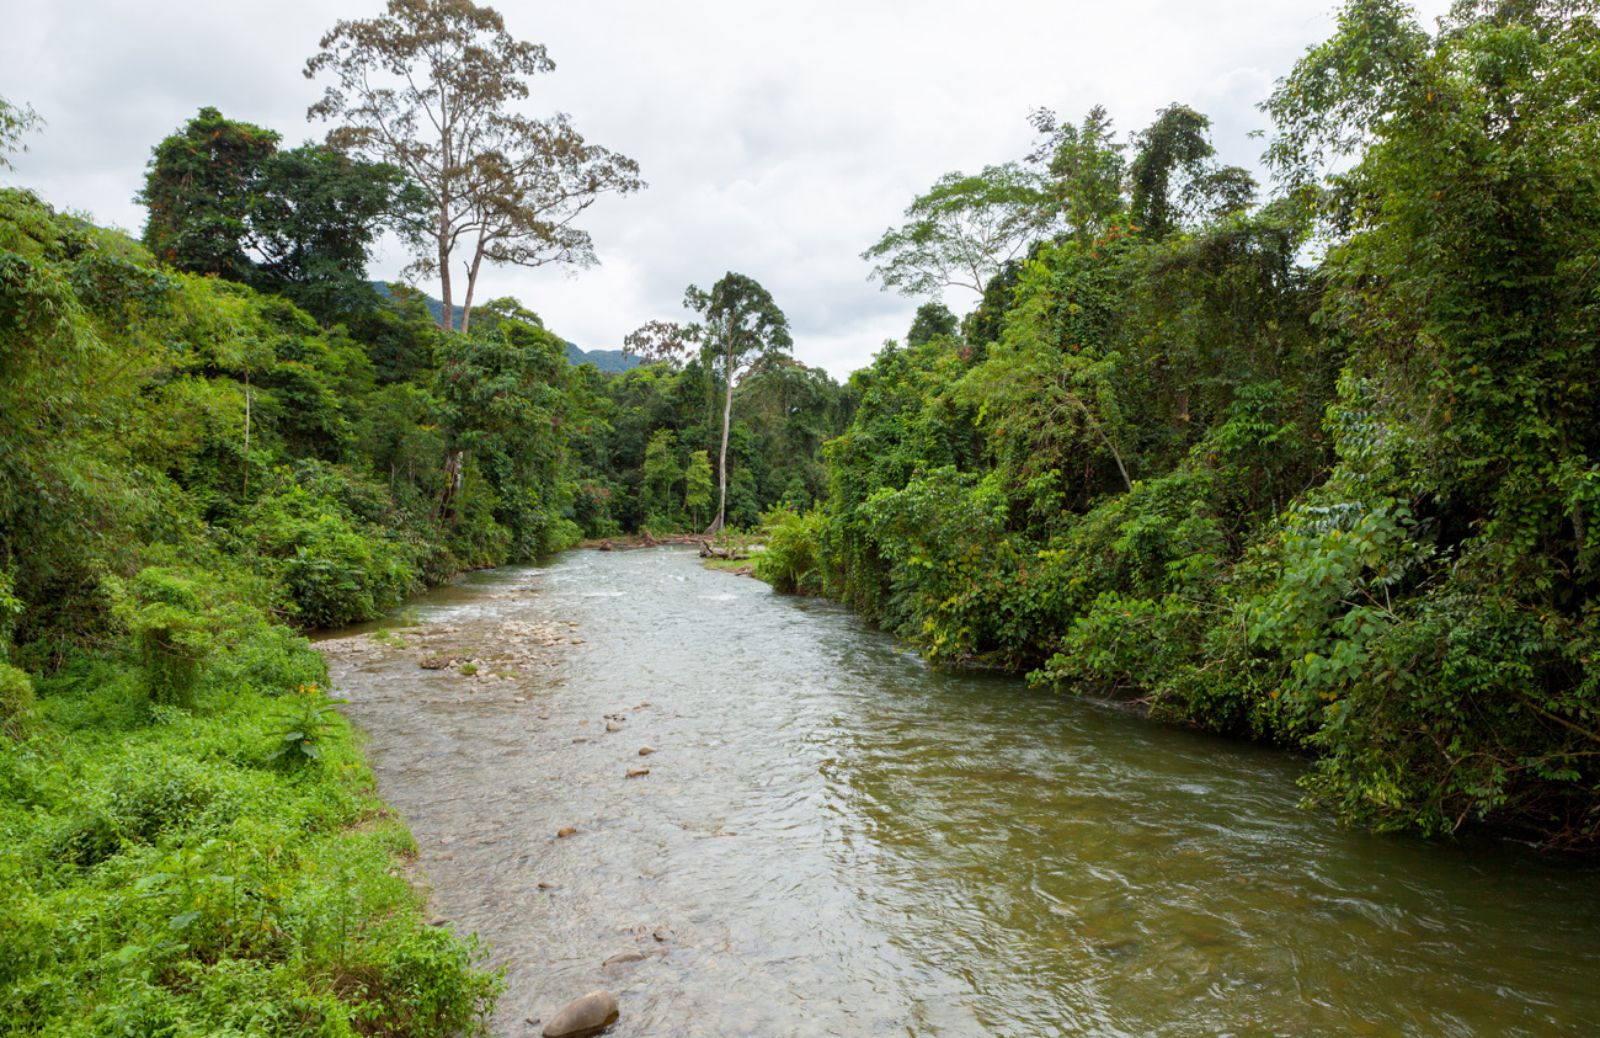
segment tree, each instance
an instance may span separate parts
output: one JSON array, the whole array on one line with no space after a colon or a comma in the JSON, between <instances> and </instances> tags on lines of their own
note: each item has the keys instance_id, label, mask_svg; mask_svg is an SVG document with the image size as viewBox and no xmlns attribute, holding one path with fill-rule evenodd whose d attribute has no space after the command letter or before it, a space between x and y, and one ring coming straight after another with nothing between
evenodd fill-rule
<instances>
[{"instance_id":1,"label":"tree","mask_svg":"<svg viewBox=\"0 0 1600 1038\"><path fill-rule=\"evenodd\" d=\"M1088 112L1080 126L1059 122L1053 110L1039 107L1029 117L1041 138L1027 160L1042 170L1046 200L1054 219L1060 219L1073 237L1085 244L1106 229L1113 217L1123 209L1123 180L1126 167L1121 155L1123 145L1115 141L1111 120L1103 106L1096 105Z\"/></svg>"},{"instance_id":2,"label":"tree","mask_svg":"<svg viewBox=\"0 0 1600 1038\"><path fill-rule=\"evenodd\" d=\"M1161 238L1193 218L1219 216L1247 207L1257 186L1248 172L1238 167L1220 167L1210 161L1216 152L1209 139L1210 118L1185 105L1174 103L1160 110L1154 123L1134 137L1137 155L1128 169L1132 190L1132 211L1135 225L1150 237Z\"/></svg>"},{"instance_id":3,"label":"tree","mask_svg":"<svg viewBox=\"0 0 1600 1038\"><path fill-rule=\"evenodd\" d=\"M989 280L1024 249L1041 228L1042 197L1038 175L1014 163L987 167L977 175L949 172L905 210L906 224L886 230L880 240L860 255L875 264L870 276L908 295L931 295L949 287L964 287L981 294Z\"/></svg>"},{"instance_id":4,"label":"tree","mask_svg":"<svg viewBox=\"0 0 1600 1038\"><path fill-rule=\"evenodd\" d=\"M685 473L686 488L684 502L685 508L689 510L692 523L698 528L701 509L709 506L711 487L711 469L707 450L692 452Z\"/></svg>"},{"instance_id":5,"label":"tree","mask_svg":"<svg viewBox=\"0 0 1600 1038\"><path fill-rule=\"evenodd\" d=\"M684 474L675 457L676 437L671 429L661 428L652 433L646 449L643 468L642 509L646 524L664 528L675 524L672 489Z\"/></svg>"},{"instance_id":6,"label":"tree","mask_svg":"<svg viewBox=\"0 0 1600 1038\"><path fill-rule=\"evenodd\" d=\"M275 154L264 164L260 187L249 217L249 247L257 261L247 280L259 290L285 295L325 324L370 309L378 302L364 271L368 253L384 225L405 229L418 209L420 199L395 166L361 161L326 146L308 144Z\"/></svg>"},{"instance_id":7,"label":"tree","mask_svg":"<svg viewBox=\"0 0 1600 1038\"><path fill-rule=\"evenodd\" d=\"M325 146L307 144L289 151L278 151L279 134L256 125L224 117L215 107L205 107L180 130L154 147L139 200L150 209L143 241L161 260L178 269L246 283L263 291L284 295L325 323L371 308L375 298L365 275L367 253L382 226L400 224L417 203L398 168L360 161Z\"/></svg>"},{"instance_id":8,"label":"tree","mask_svg":"<svg viewBox=\"0 0 1600 1038\"><path fill-rule=\"evenodd\" d=\"M159 259L180 270L245 281L253 265L247 253L248 223L267 160L275 153L280 137L276 132L249 123L227 119L214 107L206 106L177 133L167 137L154 147L144 186L135 199L150 210L142 240Z\"/></svg>"},{"instance_id":9,"label":"tree","mask_svg":"<svg viewBox=\"0 0 1600 1038\"><path fill-rule=\"evenodd\" d=\"M585 142L562 114L541 122L510 111L509 105L529 97L528 78L555 69L543 46L512 38L498 12L465 0L390 0L382 17L336 23L303 70L309 79L326 72L334 78L307 118L340 121L328 136L329 143L394 164L424 193L429 214L426 232L417 239L416 271L440 277L444 328L454 325L452 260L463 251L466 288L461 330L470 327L472 300L483 261L535 267L548 263L584 266L595 262L591 239L572 222L602 194L631 192L644 187L633 160Z\"/></svg>"},{"instance_id":10,"label":"tree","mask_svg":"<svg viewBox=\"0 0 1600 1038\"><path fill-rule=\"evenodd\" d=\"M11 154L26 150L26 146L21 143L22 137L43 122L37 113L28 105L16 106L0 96L0 171L14 168L9 158Z\"/></svg>"},{"instance_id":11,"label":"tree","mask_svg":"<svg viewBox=\"0 0 1600 1038\"><path fill-rule=\"evenodd\" d=\"M701 316L699 323L686 325L653 320L626 336L624 349L633 354L660 360L681 356L697 343L707 369L720 375L724 388L722 431L719 458L719 509L707 532L718 532L725 523L728 491L728 453L734 389L758 361L793 348L786 317L765 288L747 276L729 271L707 292L692 284L687 288L683 305Z\"/></svg>"},{"instance_id":12,"label":"tree","mask_svg":"<svg viewBox=\"0 0 1600 1038\"><path fill-rule=\"evenodd\" d=\"M908 331L906 341L909 347L919 346L939 336L955 336L959 329L958 320L942 302L930 301L920 306Z\"/></svg>"}]
</instances>

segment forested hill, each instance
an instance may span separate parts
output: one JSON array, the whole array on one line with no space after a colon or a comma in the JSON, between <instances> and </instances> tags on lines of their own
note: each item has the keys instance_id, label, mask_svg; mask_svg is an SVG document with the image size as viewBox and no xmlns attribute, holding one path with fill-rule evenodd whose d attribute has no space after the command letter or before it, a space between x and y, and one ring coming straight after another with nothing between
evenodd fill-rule
<instances>
[{"instance_id":1,"label":"forested hill","mask_svg":"<svg viewBox=\"0 0 1600 1038\"><path fill-rule=\"evenodd\" d=\"M566 341L567 360L573 365L592 364L602 372L617 373L630 370L641 365L641 360L620 349L599 349L585 350L570 341ZM423 295L429 313L435 323L443 323L444 307L443 302L431 296ZM392 295L389 284L375 280L371 285L381 296L388 298ZM454 324L459 325L463 314L461 307L452 307Z\"/></svg>"}]
</instances>

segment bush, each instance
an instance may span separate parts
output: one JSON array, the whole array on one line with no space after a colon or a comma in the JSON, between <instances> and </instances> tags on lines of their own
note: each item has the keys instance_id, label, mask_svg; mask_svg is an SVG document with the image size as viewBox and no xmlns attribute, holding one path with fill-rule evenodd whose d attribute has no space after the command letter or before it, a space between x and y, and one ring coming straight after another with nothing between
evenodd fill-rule
<instances>
[{"instance_id":1,"label":"bush","mask_svg":"<svg viewBox=\"0 0 1600 1038\"><path fill-rule=\"evenodd\" d=\"M0 732L13 739L21 739L27 734L34 706L34 694L31 680L26 673L7 664L0 663Z\"/></svg>"},{"instance_id":2,"label":"bush","mask_svg":"<svg viewBox=\"0 0 1600 1038\"><path fill-rule=\"evenodd\" d=\"M821 574L817 564L818 534L823 521L822 513L814 511L800 514L785 506L777 506L763 515L762 521L765 532L765 550L756 556L754 564L755 575L781 592L800 594L816 594L821 592Z\"/></svg>"},{"instance_id":3,"label":"bush","mask_svg":"<svg viewBox=\"0 0 1600 1038\"><path fill-rule=\"evenodd\" d=\"M258 501L243 533L257 552L268 560L283 590L289 612L305 627L334 627L376 618L399 605L418 584L417 551L374 526L362 524L349 511L345 502L301 486L290 472L279 471L280 484Z\"/></svg>"}]
</instances>

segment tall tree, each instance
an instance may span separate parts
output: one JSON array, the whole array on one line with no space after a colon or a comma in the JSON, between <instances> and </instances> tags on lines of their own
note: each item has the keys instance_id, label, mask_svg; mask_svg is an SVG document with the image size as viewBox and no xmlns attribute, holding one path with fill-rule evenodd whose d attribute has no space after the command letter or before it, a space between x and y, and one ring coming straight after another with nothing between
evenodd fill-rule
<instances>
[{"instance_id":1,"label":"tall tree","mask_svg":"<svg viewBox=\"0 0 1600 1038\"><path fill-rule=\"evenodd\" d=\"M1042 170L1045 200L1055 219L1061 221L1070 235L1085 243L1106 229L1112 218L1124 208L1123 181L1126 165L1121 155L1124 146L1115 140L1112 121L1103 106L1095 105L1079 125L1058 122L1055 112L1046 108L1036 109L1029 118L1041 137L1027 159Z\"/></svg>"},{"instance_id":2,"label":"tall tree","mask_svg":"<svg viewBox=\"0 0 1600 1038\"><path fill-rule=\"evenodd\" d=\"M510 106L529 97L528 78L555 69L543 46L513 38L497 12L465 0L389 0L384 16L340 22L320 40L320 51L305 64L308 79L327 72L334 79L307 118L339 121L328 142L396 165L425 193L431 217L413 269L440 277L444 328L452 328L455 311L451 263L461 254L466 284L461 330L469 328L471 301L483 262L538 266L549 263L588 265L596 261L589 235L574 227L572 221L604 193L627 193L643 187L633 160L585 142L562 114L543 122L514 113Z\"/></svg>"},{"instance_id":3,"label":"tall tree","mask_svg":"<svg viewBox=\"0 0 1600 1038\"><path fill-rule=\"evenodd\" d=\"M906 224L886 230L880 240L860 255L875 264L871 276L907 295L932 295L948 287L964 287L981 294L989 280L1022 251L1041 229L1042 198L1038 175L1014 163L987 167L977 175L949 172L905 210Z\"/></svg>"},{"instance_id":4,"label":"tall tree","mask_svg":"<svg viewBox=\"0 0 1600 1038\"><path fill-rule=\"evenodd\" d=\"M719 508L706 532L718 532L725 524L728 486L728 449L732 420L733 395L737 384L762 360L788 351L793 347L787 319L768 291L755 280L743 274L728 272L707 291L690 284L686 291L683 306L701 316L697 323L686 325L661 321L651 321L626 337L625 349L631 354L658 360L680 356L697 344L707 369L718 375L723 385L723 412L718 471L719 483Z\"/></svg>"},{"instance_id":5,"label":"tall tree","mask_svg":"<svg viewBox=\"0 0 1600 1038\"><path fill-rule=\"evenodd\" d=\"M253 265L247 253L248 221L267 161L275 154L281 135L253 124L225 118L217 108L206 106L178 132L167 137L154 147L144 186L136 198L149 210L143 241L159 259L182 270L244 281Z\"/></svg>"},{"instance_id":6,"label":"tall tree","mask_svg":"<svg viewBox=\"0 0 1600 1038\"><path fill-rule=\"evenodd\" d=\"M159 258L178 269L240 281L264 291L285 295L325 324L369 309L377 302L365 275L367 253L383 225L403 225L418 203L396 167L354 159L325 146L309 144L287 151L278 151L279 134L250 123L228 119L213 107L205 107L182 128L156 145L138 200L150 209L143 240Z\"/></svg>"},{"instance_id":7,"label":"tall tree","mask_svg":"<svg viewBox=\"0 0 1600 1038\"><path fill-rule=\"evenodd\" d=\"M1209 137L1210 119L1186 105L1174 103L1160 110L1152 124L1134 137L1136 155L1129 167L1134 224L1150 237L1160 238L1195 219L1224 215L1247 207L1257 187L1251 174L1239 167L1221 166L1212 161L1215 151Z\"/></svg>"},{"instance_id":8,"label":"tall tree","mask_svg":"<svg viewBox=\"0 0 1600 1038\"><path fill-rule=\"evenodd\" d=\"M793 349L786 317L765 288L747 275L729 272L714 284L708 293L691 284L685 293L685 306L701 315L705 358L709 367L720 370L725 388L721 443L719 453L719 506L717 516L710 528L713 532L721 529L725 522L728 481L727 458L734 389L745 373L762 357Z\"/></svg>"}]
</instances>

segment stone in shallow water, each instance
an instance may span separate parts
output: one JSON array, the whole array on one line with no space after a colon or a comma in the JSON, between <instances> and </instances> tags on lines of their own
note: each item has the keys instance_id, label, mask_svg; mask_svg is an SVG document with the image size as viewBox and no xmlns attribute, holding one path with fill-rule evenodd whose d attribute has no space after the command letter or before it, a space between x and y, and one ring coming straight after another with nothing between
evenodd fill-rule
<instances>
[{"instance_id":1,"label":"stone in shallow water","mask_svg":"<svg viewBox=\"0 0 1600 1038\"><path fill-rule=\"evenodd\" d=\"M642 953L634 951L620 953L610 957L602 963L602 969L610 966L643 961L645 957Z\"/></svg>"},{"instance_id":2,"label":"stone in shallow water","mask_svg":"<svg viewBox=\"0 0 1600 1038\"><path fill-rule=\"evenodd\" d=\"M639 749L638 754L641 757L650 755L655 752L653 748L648 746L644 746Z\"/></svg>"},{"instance_id":3,"label":"stone in shallow water","mask_svg":"<svg viewBox=\"0 0 1600 1038\"><path fill-rule=\"evenodd\" d=\"M597 990L571 1001L552 1017L543 1032L545 1038L582 1038L600 1033L617 1020L619 1013L618 1004L615 997L608 991Z\"/></svg>"},{"instance_id":4,"label":"stone in shallow water","mask_svg":"<svg viewBox=\"0 0 1600 1038\"><path fill-rule=\"evenodd\" d=\"M650 775L650 769L646 767L635 767L627 769L626 778L638 778Z\"/></svg>"},{"instance_id":5,"label":"stone in shallow water","mask_svg":"<svg viewBox=\"0 0 1600 1038\"><path fill-rule=\"evenodd\" d=\"M573 826L566 826L559 828L556 834L557 838L567 838L572 836L577 833L577 828Z\"/></svg>"}]
</instances>

